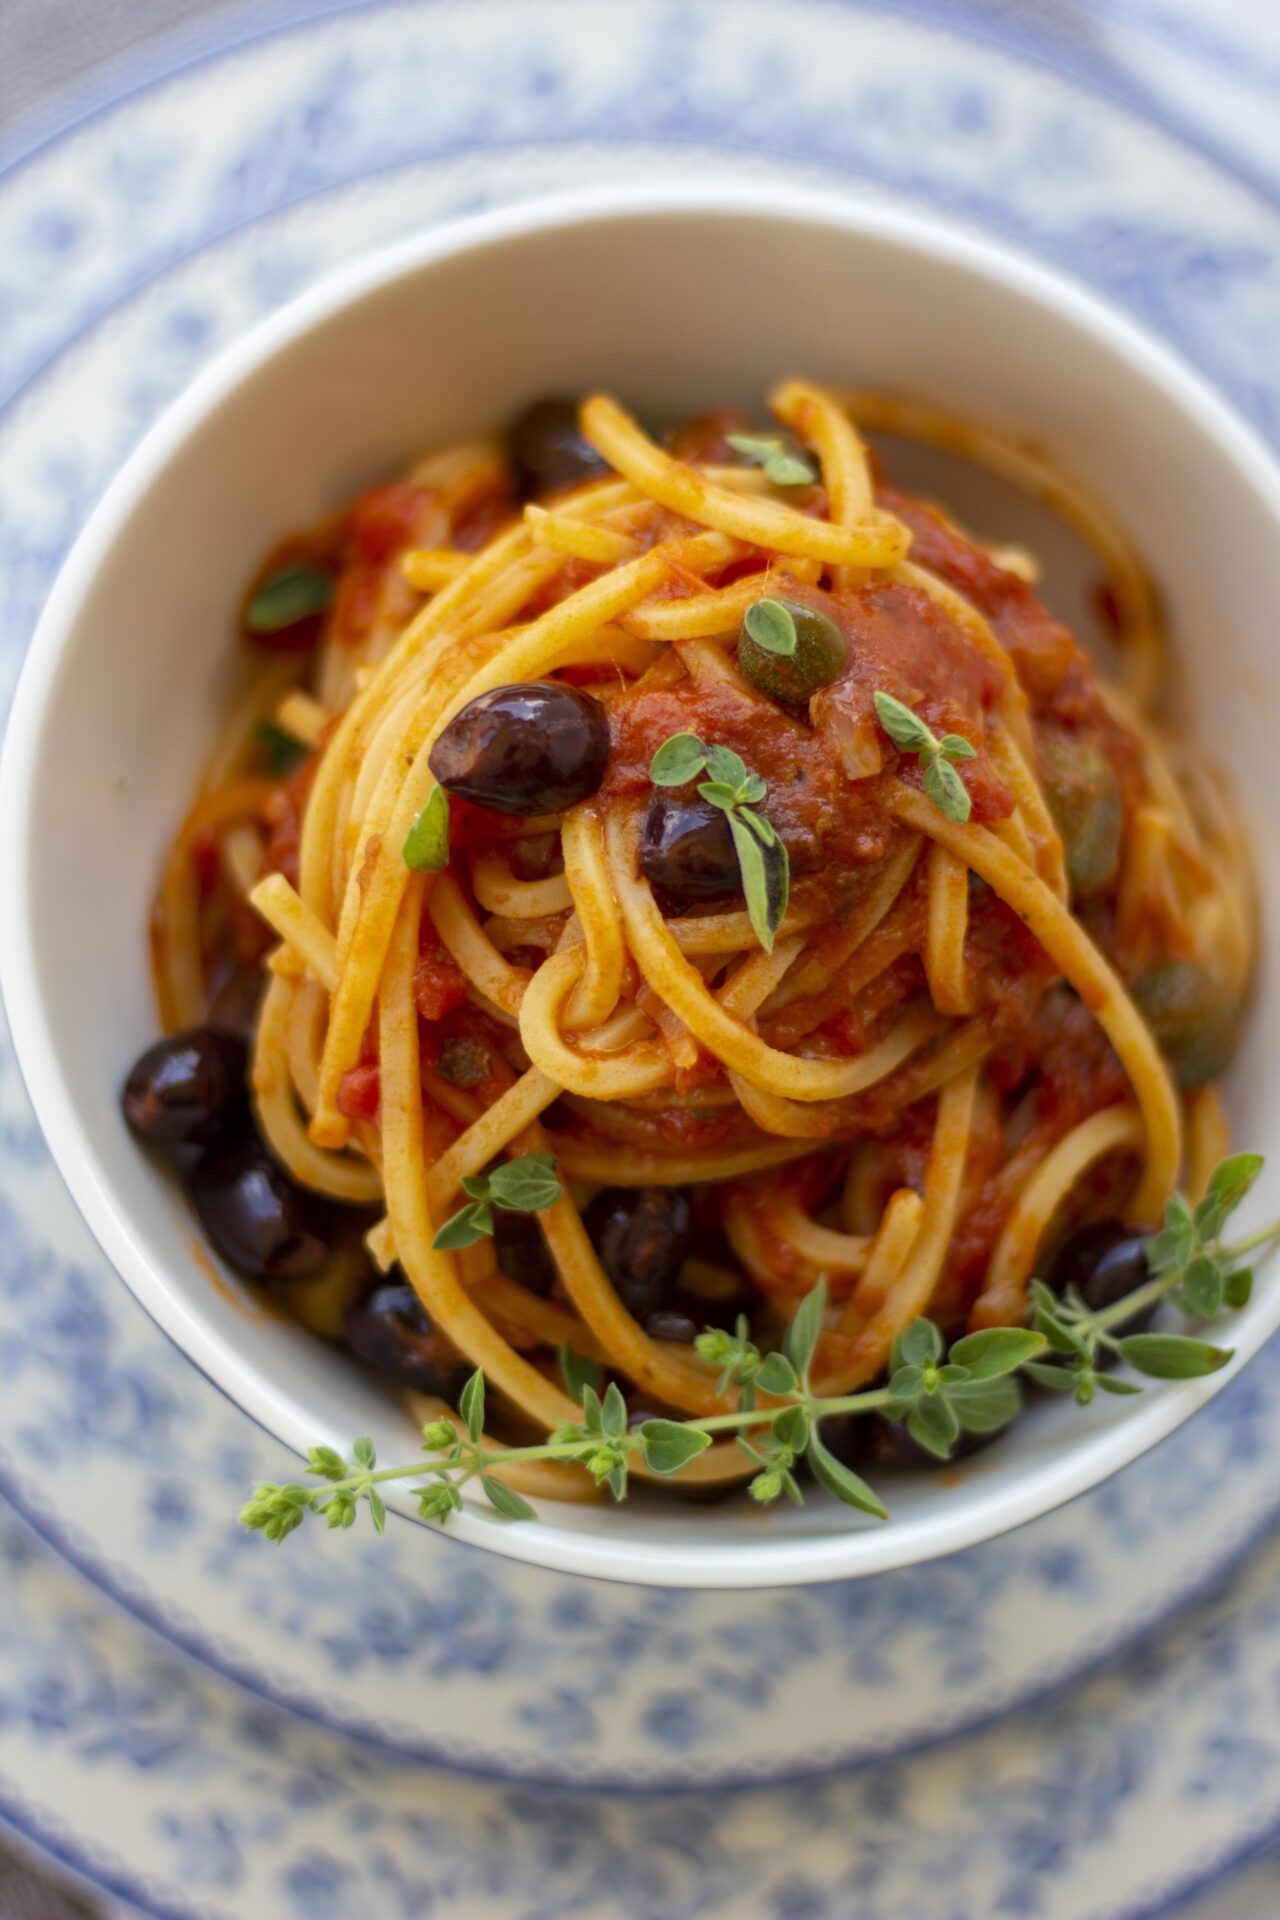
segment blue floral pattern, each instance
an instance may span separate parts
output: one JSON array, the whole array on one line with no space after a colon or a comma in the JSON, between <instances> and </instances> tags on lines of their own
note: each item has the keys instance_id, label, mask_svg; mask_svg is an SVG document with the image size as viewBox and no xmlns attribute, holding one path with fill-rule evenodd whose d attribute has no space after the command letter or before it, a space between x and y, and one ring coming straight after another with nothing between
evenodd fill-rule
<instances>
[{"instance_id":1,"label":"blue floral pattern","mask_svg":"<svg viewBox=\"0 0 1280 1920\"><path fill-rule=\"evenodd\" d=\"M1280 1823L1280 1735L1274 1714L1257 1709L1280 1691L1280 1549L1270 1548L1229 1591L1150 1642L1135 1659L1004 1725L914 1759L763 1793L600 1797L510 1785L497 1788L396 1760L256 1703L147 1640L38 1550L12 1519L0 1515L0 1815L143 1911L174 1920L287 1920L604 1920L935 1920L1062 1920L1145 1915L1222 1865L1224 1832L1238 1851ZM74 1822L58 1820L51 1807L76 1808Z\"/></svg>"},{"instance_id":2,"label":"blue floral pattern","mask_svg":"<svg viewBox=\"0 0 1280 1920\"><path fill-rule=\"evenodd\" d=\"M1268 1352L1190 1428L1096 1494L1018 1534L935 1567L793 1595L689 1595L597 1587L517 1568L397 1526L378 1554L303 1534L279 1560L228 1518L249 1479L281 1473L281 1454L175 1354L111 1275L69 1209L0 1041L0 1487L37 1528L140 1615L207 1662L369 1746L353 1747L224 1687L134 1634L0 1520L0 1567L11 1602L0 1625L0 1809L154 1912L295 1916L590 1913L914 1920L945 1882L961 1915L1065 1915L1055 1885L1097 1872L1097 1904L1190 1879L1280 1815L1274 1730L1256 1710L1280 1666L1280 1611L1259 1571L1245 1616L1211 1611L1055 1707L921 1760L892 1759L1074 1676L1222 1573L1280 1505L1280 1351ZM434 220L591 178L779 169L920 200L1014 238L1102 288L1178 343L1279 440L1280 223L1250 193L1134 117L1082 97L1065 81L929 25L829 0L643 0L602 17L592 0L509 0L434 0L340 14L189 70L47 149L0 184L0 325L6 332L0 435L1 700L56 568L109 475L160 408L240 328L352 253ZM853 1778L745 1798L602 1803L425 1774L423 1761L582 1785L761 1780L876 1757L882 1764ZM1153 1807L1172 1794L1188 1812L1165 1867L1154 1852ZM47 1808L77 1805L74 1839Z\"/></svg>"}]
</instances>

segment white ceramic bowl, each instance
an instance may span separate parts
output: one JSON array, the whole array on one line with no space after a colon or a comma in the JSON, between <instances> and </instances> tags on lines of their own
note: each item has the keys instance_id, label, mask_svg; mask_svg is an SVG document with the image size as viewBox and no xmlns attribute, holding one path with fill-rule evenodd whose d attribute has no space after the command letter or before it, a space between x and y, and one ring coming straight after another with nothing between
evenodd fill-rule
<instances>
[{"instance_id":1,"label":"white ceramic bowl","mask_svg":"<svg viewBox=\"0 0 1280 1920\"><path fill-rule=\"evenodd\" d=\"M33 642L12 715L0 783L0 970L18 1052L38 1115L70 1190L111 1260L169 1335L246 1411L295 1449L372 1431L383 1457L413 1457L413 1430L392 1399L299 1328L246 1316L238 1283L214 1286L180 1189L136 1149L117 1113L121 1076L156 1027L144 931L159 864L233 689L236 596L264 549L439 442L502 423L530 396L606 386L659 417L760 398L787 371L914 397L1029 435L1092 485L1130 528L1154 570L1172 618L1182 702L1199 737L1231 763L1258 827L1280 815L1271 646L1280 593L1280 474L1245 425L1173 354L1078 286L971 232L850 195L758 186L620 191L528 205L437 231L367 260L311 291L223 354L164 417L116 479L66 563ZM949 1553L1041 1514L1110 1474L1176 1427L1224 1385L1231 1371L1089 1409L1038 1405L1010 1436L955 1470L901 1487L888 1525L871 1524L818 1496L801 1512L701 1506L545 1507L536 1522L507 1526L479 1509L458 1518L458 1538L553 1568L668 1586L764 1586L863 1574ZM1280 991L1265 962L1248 1042L1230 1089L1240 1139L1280 1149ZM1238 1368L1280 1323L1280 1273L1234 1323ZM975 524L1007 537L1022 511L986 491L968 507ZM1280 896L1276 837L1259 832L1258 854L1267 911ZM1262 1182L1257 1217L1280 1211L1280 1159Z\"/></svg>"}]
</instances>

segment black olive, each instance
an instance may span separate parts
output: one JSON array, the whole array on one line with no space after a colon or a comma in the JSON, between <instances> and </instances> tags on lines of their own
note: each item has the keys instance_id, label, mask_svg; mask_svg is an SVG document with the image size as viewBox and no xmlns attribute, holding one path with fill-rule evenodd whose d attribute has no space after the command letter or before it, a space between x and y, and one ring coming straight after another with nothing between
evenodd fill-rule
<instances>
[{"instance_id":1,"label":"black olive","mask_svg":"<svg viewBox=\"0 0 1280 1920\"><path fill-rule=\"evenodd\" d=\"M122 1096L122 1109L130 1126L145 1138L172 1145L207 1145L218 1137L247 1126L248 1106L247 1078L248 1054L245 1040L236 1033L217 1027L201 1027L166 1036L145 1050L127 1077Z\"/></svg>"},{"instance_id":2,"label":"black olive","mask_svg":"<svg viewBox=\"0 0 1280 1920\"><path fill-rule=\"evenodd\" d=\"M749 610L740 629L737 653L738 665L747 679L761 691L777 701L793 705L807 705L812 695L838 678L847 665L847 646L839 627L825 612L802 602L784 599L778 602L790 615L796 632L795 652L785 656L758 644L748 630Z\"/></svg>"},{"instance_id":3,"label":"black olive","mask_svg":"<svg viewBox=\"0 0 1280 1920\"><path fill-rule=\"evenodd\" d=\"M1087 1224L1070 1234L1057 1249L1043 1278L1052 1291L1060 1295L1074 1287L1090 1310L1099 1313L1135 1291L1151 1277L1146 1260L1144 1236L1118 1220L1105 1220ZM1153 1319L1155 1306L1124 1324L1124 1334L1139 1331Z\"/></svg>"},{"instance_id":4,"label":"black olive","mask_svg":"<svg viewBox=\"0 0 1280 1920\"><path fill-rule=\"evenodd\" d=\"M652 1339L675 1344L692 1345L701 1329L700 1322L678 1307L669 1306L658 1308L646 1315L643 1324L645 1333Z\"/></svg>"},{"instance_id":5,"label":"black olive","mask_svg":"<svg viewBox=\"0 0 1280 1920\"><path fill-rule=\"evenodd\" d=\"M380 1278L368 1292L348 1309L345 1320L345 1336L348 1347L363 1361L407 1387L454 1403L469 1370L454 1345L435 1327L410 1283L394 1273Z\"/></svg>"},{"instance_id":6,"label":"black olive","mask_svg":"<svg viewBox=\"0 0 1280 1920\"><path fill-rule=\"evenodd\" d=\"M941 1460L913 1438L905 1422L891 1421L878 1414L859 1415L837 1415L821 1423L820 1436L827 1449L846 1465L875 1483L875 1474L886 1471L940 1471L956 1461L978 1452L1008 1431L1007 1427L987 1434L962 1430L955 1438L948 1461Z\"/></svg>"},{"instance_id":7,"label":"black olive","mask_svg":"<svg viewBox=\"0 0 1280 1920\"><path fill-rule=\"evenodd\" d=\"M336 1227L332 1209L317 1196L298 1186L255 1138L212 1148L201 1158L191 1176L190 1192L205 1232L226 1263L250 1279L298 1278L318 1270L328 1258Z\"/></svg>"},{"instance_id":8,"label":"black olive","mask_svg":"<svg viewBox=\"0 0 1280 1920\"><path fill-rule=\"evenodd\" d=\"M1119 779L1112 764L1098 748L1065 732L1045 733L1040 746L1047 802L1063 842L1066 872L1074 895L1084 896L1104 888L1114 876L1120 860L1124 821L1123 798Z\"/></svg>"},{"instance_id":9,"label":"black olive","mask_svg":"<svg viewBox=\"0 0 1280 1920\"><path fill-rule=\"evenodd\" d=\"M557 1269L541 1228L533 1215L495 1206L493 1214L493 1235L497 1267L504 1275L541 1297L548 1297L557 1279Z\"/></svg>"},{"instance_id":10,"label":"black olive","mask_svg":"<svg viewBox=\"0 0 1280 1920\"><path fill-rule=\"evenodd\" d=\"M1226 1071L1238 1047L1243 1008L1238 998L1225 990L1205 969L1191 962L1175 961L1157 966L1137 981L1131 992L1168 1062L1179 1087L1187 1090L1210 1082Z\"/></svg>"},{"instance_id":11,"label":"black olive","mask_svg":"<svg viewBox=\"0 0 1280 1920\"><path fill-rule=\"evenodd\" d=\"M604 1189L591 1200L584 1215L584 1224L613 1288L630 1313L641 1320L666 1303L665 1297L676 1281L692 1242L692 1212L688 1196L679 1188L626 1189Z\"/></svg>"},{"instance_id":12,"label":"black olive","mask_svg":"<svg viewBox=\"0 0 1280 1920\"><path fill-rule=\"evenodd\" d=\"M608 465L583 437L578 428L577 406L571 401L553 398L536 401L520 413L511 430L510 451L517 495L523 501L583 484L608 472Z\"/></svg>"},{"instance_id":13,"label":"black olive","mask_svg":"<svg viewBox=\"0 0 1280 1920\"><path fill-rule=\"evenodd\" d=\"M742 894L742 883L738 859L725 811L699 798L686 797L655 789L646 812L641 840L640 865L648 880L665 902L675 905Z\"/></svg>"},{"instance_id":14,"label":"black olive","mask_svg":"<svg viewBox=\"0 0 1280 1920\"><path fill-rule=\"evenodd\" d=\"M592 697L566 684L532 683L500 687L468 703L443 730L429 755L429 766L442 788L500 813L527 816L558 812L595 793L604 777L609 757L609 730L603 708Z\"/></svg>"}]
</instances>

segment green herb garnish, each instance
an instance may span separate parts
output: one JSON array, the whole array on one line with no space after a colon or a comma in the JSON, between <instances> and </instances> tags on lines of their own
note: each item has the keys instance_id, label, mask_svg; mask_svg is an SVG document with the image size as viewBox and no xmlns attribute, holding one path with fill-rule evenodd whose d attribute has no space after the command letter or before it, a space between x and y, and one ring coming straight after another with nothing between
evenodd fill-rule
<instances>
[{"instance_id":1,"label":"green herb garnish","mask_svg":"<svg viewBox=\"0 0 1280 1920\"><path fill-rule=\"evenodd\" d=\"M447 866L449 858L449 831L450 819L448 795L444 787L436 786L413 822L402 849L405 865L414 871L439 872Z\"/></svg>"},{"instance_id":2,"label":"green herb garnish","mask_svg":"<svg viewBox=\"0 0 1280 1920\"><path fill-rule=\"evenodd\" d=\"M760 436L743 433L731 433L725 436L727 444L751 463L762 468L767 478L777 486L811 485L817 478L817 469L808 458L789 449L780 436Z\"/></svg>"},{"instance_id":3,"label":"green herb garnish","mask_svg":"<svg viewBox=\"0 0 1280 1920\"><path fill-rule=\"evenodd\" d=\"M514 1212L539 1212L554 1205L562 1196L555 1157L548 1153L534 1153L504 1162L488 1174L464 1178L460 1184L470 1203L446 1220L433 1239L435 1249L456 1250L473 1244L494 1231L493 1207Z\"/></svg>"},{"instance_id":4,"label":"green herb garnish","mask_svg":"<svg viewBox=\"0 0 1280 1920\"><path fill-rule=\"evenodd\" d=\"M787 658L794 656L798 643L798 632L795 618L785 601L766 597L753 602L747 609L742 622L742 628L756 645L769 653Z\"/></svg>"},{"instance_id":5,"label":"green herb garnish","mask_svg":"<svg viewBox=\"0 0 1280 1920\"><path fill-rule=\"evenodd\" d=\"M725 813L735 847L749 919L764 950L770 953L789 898L789 861L786 849L770 822L754 810L767 793L766 781L748 770L741 757L728 748L705 745L697 736L687 732L670 737L653 755L648 774L655 785L669 788L688 784L704 771L712 777L697 784L699 796Z\"/></svg>"},{"instance_id":6,"label":"green herb garnish","mask_svg":"<svg viewBox=\"0 0 1280 1920\"><path fill-rule=\"evenodd\" d=\"M1121 1334L1117 1329L1167 1297L1187 1315L1211 1320L1226 1306L1236 1310L1247 1304L1252 1288L1252 1269L1242 1262L1247 1254L1278 1237L1275 1224L1227 1247L1221 1243L1221 1230L1263 1170L1263 1156L1243 1152L1223 1160L1214 1172L1204 1199L1193 1209L1180 1193L1170 1198L1161 1230L1144 1243L1151 1279L1110 1307L1093 1313L1074 1289L1060 1299L1038 1280L1031 1282L1034 1319L1057 1359L1056 1365L1034 1365L1028 1370L1044 1386L1073 1393L1079 1404L1089 1404L1098 1389L1113 1394L1132 1393L1135 1387L1100 1370L1100 1355L1110 1351L1139 1372L1161 1379L1198 1377L1218 1370L1231 1357L1230 1352L1196 1339L1165 1333Z\"/></svg>"},{"instance_id":7,"label":"green herb garnish","mask_svg":"<svg viewBox=\"0 0 1280 1920\"><path fill-rule=\"evenodd\" d=\"M291 563L268 577L255 591L246 610L245 625L248 631L257 634L269 634L281 631L307 618L327 611L333 600L333 579L329 573L320 568L302 563Z\"/></svg>"},{"instance_id":8,"label":"green herb garnish","mask_svg":"<svg viewBox=\"0 0 1280 1920\"><path fill-rule=\"evenodd\" d=\"M604 1375L601 1363L590 1357L579 1354L566 1343L561 1346L558 1356L560 1371L565 1389L571 1398L581 1404L585 1387L590 1387L598 1393L603 1385Z\"/></svg>"},{"instance_id":9,"label":"green herb garnish","mask_svg":"<svg viewBox=\"0 0 1280 1920\"><path fill-rule=\"evenodd\" d=\"M968 822L971 811L971 798L953 763L974 758L977 751L968 740L956 734L948 734L939 739L909 707L891 695L877 691L873 698L881 726L899 748L916 754L923 773L924 790L930 799L947 818L960 823Z\"/></svg>"},{"instance_id":10,"label":"green herb garnish","mask_svg":"<svg viewBox=\"0 0 1280 1920\"><path fill-rule=\"evenodd\" d=\"M743 1315L732 1332L708 1329L697 1337L696 1354L718 1370L717 1392L738 1395L732 1412L688 1420L653 1419L629 1429L626 1402L615 1382L602 1395L599 1365L564 1348L560 1357L566 1387L582 1409L582 1420L562 1423L540 1445L483 1450L484 1377L474 1372L460 1396L457 1425L443 1418L422 1428L422 1450L435 1458L378 1470L371 1440L356 1440L349 1460L325 1445L311 1449L307 1470L321 1486L261 1484L240 1515L243 1524L281 1542L311 1513L324 1516L329 1528L349 1528L364 1500L379 1533L386 1524L378 1483L409 1478L421 1518L443 1522L462 1506L462 1488L475 1479L496 1510L507 1520L532 1517L533 1508L492 1474L496 1466L550 1459L579 1466L620 1500L627 1494L629 1463L638 1453L653 1474L676 1476L719 1435L732 1434L756 1469L747 1491L760 1504L805 1498L794 1468L803 1458L819 1484L844 1504L883 1519L887 1511L874 1491L822 1442L822 1422L839 1415L873 1413L904 1421L915 1440L941 1461L947 1459L961 1433L997 1433L1020 1411L1019 1372L1089 1403L1096 1388L1124 1395L1142 1391L1136 1383L1098 1371L1098 1352L1110 1348L1136 1371L1160 1380L1212 1374L1231 1357L1229 1350L1169 1332L1122 1335L1121 1327L1163 1299L1198 1315L1194 1300L1241 1307L1249 1295L1243 1256L1280 1238L1280 1222L1223 1247L1220 1229L1256 1180L1262 1158L1242 1153L1220 1163L1204 1200L1193 1210L1180 1195L1170 1201L1163 1228L1145 1243L1152 1280L1096 1314L1072 1291L1062 1299L1033 1281L1035 1328L996 1328L962 1336L948 1349L934 1323L919 1318L898 1334L885 1385L830 1399L814 1395L809 1377L827 1306L824 1280L799 1304L779 1350L762 1354ZM560 1192L550 1155L532 1155L488 1176L489 1198L505 1204L494 1190L499 1174L541 1163L518 1182L524 1194ZM781 1405L758 1406L762 1393Z\"/></svg>"},{"instance_id":11,"label":"green herb garnish","mask_svg":"<svg viewBox=\"0 0 1280 1920\"><path fill-rule=\"evenodd\" d=\"M310 756L310 748L274 721L266 721L253 728L253 739L261 749L269 770L274 775L282 779L291 776Z\"/></svg>"}]
</instances>

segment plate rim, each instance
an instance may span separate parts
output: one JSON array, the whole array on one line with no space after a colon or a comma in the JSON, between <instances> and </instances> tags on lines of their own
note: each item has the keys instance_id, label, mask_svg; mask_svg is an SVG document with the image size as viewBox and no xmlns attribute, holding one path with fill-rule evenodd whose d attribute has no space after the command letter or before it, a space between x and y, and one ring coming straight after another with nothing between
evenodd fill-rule
<instances>
[{"instance_id":1,"label":"plate rim","mask_svg":"<svg viewBox=\"0 0 1280 1920\"><path fill-rule=\"evenodd\" d=\"M212 28L187 27L162 35L159 48L138 48L114 61L96 85L91 76L63 87L41 117L47 120L43 128L22 118L11 141L0 142L0 182L119 107L186 74L281 36L346 16L405 7L409 0L257 0L255 7L237 17L229 38ZM1086 39L1068 30L1070 47L1083 61L1082 69L1063 64L1029 22L1024 30L1010 13L995 18L976 0L809 0L811 4L900 20L963 42L979 42L1094 95L1139 122L1158 127L1276 211L1280 211L1280 186L1264 172L1256 173L1236 156L1206 139L1186 118L1137 89L1108 60L1097 57ZM458 0L415 0L416 6L448 7Z\"/></svg>"}]
</instances>

